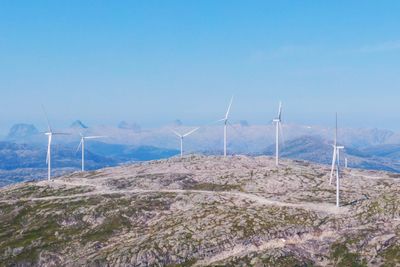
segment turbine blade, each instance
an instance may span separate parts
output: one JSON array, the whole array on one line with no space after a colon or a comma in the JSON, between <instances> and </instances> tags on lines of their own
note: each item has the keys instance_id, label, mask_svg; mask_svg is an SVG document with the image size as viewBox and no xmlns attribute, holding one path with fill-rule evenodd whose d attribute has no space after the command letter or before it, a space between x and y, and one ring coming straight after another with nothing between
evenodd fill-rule
<instances>
[{"instance_id":1,"label":"turbine blade","mask_svg":"<svg viewBox=\"0 0 400 267\"><path fill-rule=\"evenodd\" d=\"M51 145L52 137L50 134L48 137L48 145L46 159L46 164L50 163L49 162L50 153Z\"/></svg>"},{"instance_id":2,"label":"turbine blade","mask_svg":"<svg viewBox=\"0 0 400 267\"><path fill-rule=\"evenodd\" d=\"M244 142L245 150L247 151L249 148L249 144L244 140L247 140L246 136L242 133L243 129L239 129L228 121L227 124L228 125L232 128L239 138L241 138Z\"/></svg>"},{"instance_id":3,"label":"turbine blade","mask_svg":"<svg viewBox=\"0 0 400 267\"><path fill-rule=\"evenodd\" d=\"M51 132L52 132L52 131L48 117L47 113L43 104L41 106L45 116L47 123L48 127L48 131Z\"/></svg>"},{"instance_id":4,"label":"turbine blade","mask_svg":"<svg viewBox=\"0 0 400 267\"><path fill-rule=\"evenodd\" d=\"M107 136L86 136L82 138L87 139L94 139L103 138L107 138Z\"/></svg>"},{"instance_id":5,"label":"turbine blade","mask_svg":"<svg viewBox=\"0 0 400 267\"><path fill-rule=\"evenodd\" d=\"M283 128L281 122L277 122L279 123L279 130L281 138L281 143L282 141L283 146L285 146L285 140L283 132Z\"/></svg>"},{"instance_id":6,"label":"turbine blade","mask_svg":"<svg viewBox=\"0 0 400 267\"><path fill-rule=\"evenodd\" d=\"M83 139L82 137L81 140L77 148L76 153L78 152L82 145Z\"/></svg>"},{"instance_id":7,"label":"turbine blade","mask_svg":"<svg viewBox=\"0 0 400 267\"><path fill-rule=\"evenodd\" d=\"M336 111L335 122L335 138L334 143L336 147L337 145L337 140L338 128L338 124L337 113Z\"/></svg>"},{"instance_id":8,"label":"turbine blade","mask_svg":"<svg viewBox=\"0 0 400 267\"><path fill-rule=\"evenodd\" d=\"M279 102L278 117L279 121L281 121L282 109L282 102Z\"/></svg>"},{"instance_id":9,"label":"turbine blade","mask_svg":"<svg viewBox=\"0 0 400 267\"><path fill-rule=\"evenodd\" d=\"M176 131L172 129L169 130L174 133L176 135L181 138L183 136L181 134Z\"/></svg>"},{"instance_id":10,"label":"turbine blade","mask_svg":"<svg viewBox=\"0 0 400 267\"><path fill-rule=\"evenodd\" d=\"M51 134L56 135L71 135L71 133L65 133L59 132L55 132Z\"/></svg>"},{"instance_id":11,"label":"turbine blade","mask_svg":"<svg viewBox=\"0 0 400 267\"><path fill-rule=\"evenodd\" d=\"M330 177L330 184L332 184L332 181L335 168L336 160L336 147L334 147L332 162Z\"/></svg>"},{"instance_id":12,"label":"turbine blade","mask_svg":"<svg viewBox=\"0 0 400 267\"><path fill-rule=\"evenodd\" d=\"M199 129L201 127L198 127L194 129L187 133L182 136L185 137L193 133Z\"/></svg>"},{"instance_id":13,"label":"turbine blade","mask_svg":"<svg viewBox=\"0 0 400 267\"><path fill-rule=\"evenodd\" d=\"M228 119L228 118L232 104L233 100L233 96L232 95L230 102L225 116L225 120Z\"/></svg>"}]
</instances>

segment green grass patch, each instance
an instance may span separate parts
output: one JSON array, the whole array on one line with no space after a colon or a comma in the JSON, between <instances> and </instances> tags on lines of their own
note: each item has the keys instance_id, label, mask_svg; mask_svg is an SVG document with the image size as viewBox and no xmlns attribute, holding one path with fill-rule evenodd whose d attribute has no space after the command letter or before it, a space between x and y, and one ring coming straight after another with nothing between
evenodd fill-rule
<instances>
[{"instance_id":1,"label":"green grass patch","mask_svg":"<svg viewBox=\"0 0 400 267\"><path fill-rule=\"evenodd\" d=\"M356 253L350 252L346 244L347 243L334 243L331 247L331 251L330 256L331 258L334 262L335 266L346 267L367 267L367 263L365 259L361 259L360 255Z\"/></svg>"}]
</instances>

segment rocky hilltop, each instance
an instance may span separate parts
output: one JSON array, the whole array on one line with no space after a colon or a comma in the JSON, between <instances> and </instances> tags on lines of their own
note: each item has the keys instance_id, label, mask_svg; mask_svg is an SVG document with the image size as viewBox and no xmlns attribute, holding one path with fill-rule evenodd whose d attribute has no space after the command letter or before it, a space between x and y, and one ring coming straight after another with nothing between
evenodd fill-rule
<instances>
[{"instance_id":1,"label":"rocky hilltop","mask_svg":"<svg viewBox=\"0 0 400 267\"><path fill-rule=\"evenodd\" d=\"M228 266L400 266L400 176L396 174L348 169L343 172L341 193L342 207L335 208L335 185L329 185L329 167L300 161L285 160L277 169L272 158L238 156L225 158L219 157L189 156L182 159L178 158L104 169L92 172L75 173L57 178L53 181L25 182L0 189L0 262L8 266Z\"/></svg>"}]
</instances>

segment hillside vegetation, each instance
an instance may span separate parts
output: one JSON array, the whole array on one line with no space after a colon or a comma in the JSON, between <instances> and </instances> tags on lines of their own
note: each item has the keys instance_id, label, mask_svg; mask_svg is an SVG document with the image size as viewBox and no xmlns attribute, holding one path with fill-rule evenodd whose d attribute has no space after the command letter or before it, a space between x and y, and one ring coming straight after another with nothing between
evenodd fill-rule
<instances>
[{"instance_id":1,"label":"hillside vegetation","mask_svg":"<svg viewBox=\"0 0 400 267\"><path fill-rule=\"evenodd\" d=\"M280 167L276 169L273 158L237 156L225 158L219 157L189 156L182 159L176 158L60 176L53 181L27 182L13 185L0 189L0 262L8 266L227 266L400 266L400 175L382 172L348 169L343 172L341 195L342 207L335 208L335 185L329 185L329 170L327 166L289 160L283 161Z\"/></svg>"}]
</instances>

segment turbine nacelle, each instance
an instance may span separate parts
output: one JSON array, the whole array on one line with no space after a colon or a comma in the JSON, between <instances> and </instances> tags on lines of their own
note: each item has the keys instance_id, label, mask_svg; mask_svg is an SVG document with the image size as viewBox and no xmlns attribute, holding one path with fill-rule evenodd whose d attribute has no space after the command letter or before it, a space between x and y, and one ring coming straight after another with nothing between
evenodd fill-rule
<instances>
[{"instance_id":1,"label":"turbine nacelle","mask_svg":"<svg viewBox=\"0 0 400 267\"><path fill-rule=\"evenodd\" d=\"M82 171L84 171L84 162L85 146L84 148L85 140L88 139L92 139L105 138L108 136L85 136L81 133L80 132L81 140L78 146L76 152L77 150L77 153L82 146Z\"/></svg>"},{"instance_id":2,"label":"turbine nacelle","mask_svg":"<svg viewBox=\"0 0 400 267\"><path fill-rule=\"evenodd\" d=\"M199 129L201 127L196 127L198 128L195 128L190 131L183 134L181 134L178 132L172 129L170 129L174 134L180 138L181 157L183 157L183 141L184 137L191 135L193 133Z\"/></svg>"},{"instance_id":3,"label":"turbine nacelle","mask_svg":"<svg viewBox=\"0 0 400 267\"><path fill-rule=\"evenodd\" d=\"M224 157L226 157L227 153L227 127L228 123L229 115L233 101L233 96L232 96L230 101L229 104L227 111L224 118L221 119L216 121L216 123L221 122L225 123L224 124Z\"/></svg>"},{"instance_id":4,"label":"turbine nacelle","mask_svg":"<svg viewBox=\"0 0 400 267\"><path fill-rule=\"evenodd\" d=\"M51 178L51 147L52 139L53 135L70 135L67 133L53 132L51 126L45 109L43 105L42 104L42 109L44 113L47 123L48 128L48 132L44 132L44 135L48 136L48 142L46 159L46 163L48 166L48 180L52 179Z\"/></svg>"},{"instance_id":5,"label":"turbine nacelle","mask_svg":"<svg viewBox=\"0 0 400 267\"><path fill-rule=\"evenodd\" d=\"M177 134L177 136L182 138L187 136L193 133L199 129L201 127L196 127L198 128L193 129L190 131L186 133L182 134L181 134L178 132L172 129L171 130L176 136Z\"/></svg>"},{"instance_id":6,"label":"turbine nacelle","mask_svg":"<svg viewBox=\"0 0 400 267\"><path fill-rule=\"evenodd\" d=\"M218 122L224 122L226 124L228 121L229 115L233 101L233 96L232 96L230 101L229 104L227 111L225 115L222 119L215 121Z\"/></svg>"}]
</instances>

